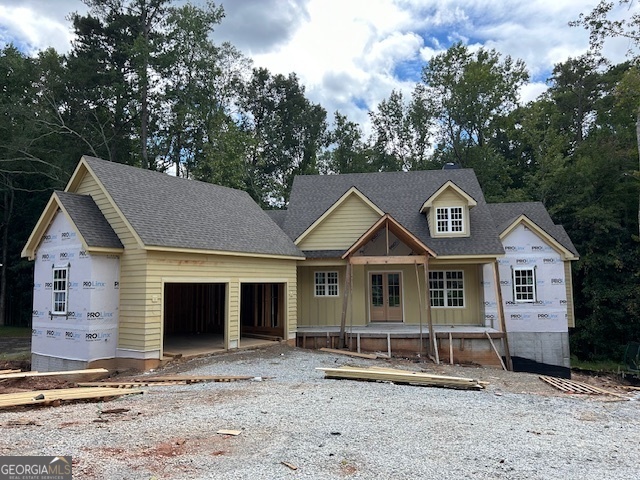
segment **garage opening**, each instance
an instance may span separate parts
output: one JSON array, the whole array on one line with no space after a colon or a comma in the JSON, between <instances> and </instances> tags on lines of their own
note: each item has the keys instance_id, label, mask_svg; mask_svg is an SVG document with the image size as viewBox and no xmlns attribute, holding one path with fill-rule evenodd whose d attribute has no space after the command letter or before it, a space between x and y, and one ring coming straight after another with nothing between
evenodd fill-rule
<instances>
[{"instance_id":1,"label":"garage opening","mask_svg":"<svg viewBox=\"0 0 640 480\"><path fill-rule=\"evenodd\" d=\"M225 349L224 339L226 316L226 291L227 285L223 283L166 283L164 289L164 330L163 347L165 355L191 354L208 353Z\"/></svg>"},{"instance_id":2,"label":"garage opening","mask_svg":"<svg viewBox=\"0 0 640 480\"><path fill-rule=\"evenodd\" d=\"M241 333L242 337L258 338L269 340L284 340L285 308L285 283L242 283L241 288Z\"/></svg>"}]
</instances>

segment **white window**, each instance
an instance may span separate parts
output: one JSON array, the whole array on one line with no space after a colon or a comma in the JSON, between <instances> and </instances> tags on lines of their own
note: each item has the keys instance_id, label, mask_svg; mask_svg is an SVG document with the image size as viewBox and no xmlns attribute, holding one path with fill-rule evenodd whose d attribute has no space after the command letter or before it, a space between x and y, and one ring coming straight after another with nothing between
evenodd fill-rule
<instances>
[{"instance_id":1,"label":"white window","mask_svg":"<svg viewBox=\"0 0 640 480\"><path fill-rule=\"evenodd\" d=\"M57 267L53 266L53 273L52 304L52 314L63 315L67 315L68 297L68 266L62 267Z\"/></svg>"},{"instance_id":2,"label":"white window","mask_svg":"<svg viewBox=\"0 0 640 480\"><path fill-rule=\"evenodd\" d=\"M463 214L463 207L438 207L436 210L436 229L437 233L461 233L464 231Z\"/></svg>"},{"instance_id":3,"label":"white window","mask_svg":"<svg viewBox=\"0 0 640 480\"><path fill-rule=\"evenodd\" d=\"M331 271L329 272L315 272L315 296L319 297L322 296L327 296L334 297L339 295L338 284L338 271Z\"/></svg>"},{"instance_id":4,"label":"white window","mask_svg":"<svg viewBox=\"0 0 640 480\"><path fill-rule=\"evenodd\" d=\"M536 301L536 290L535 269L531 268L519 268L513 270L513 277L514 299L515 302L526 303L532 303Z\"/></svg>"},{"instance_id":5,"label":"white window","mask_svg":"<svg viewBox=\"0 0 640 480\"><path fill-rule=\"evenodd\" d=\"M431 271L429 274L429 284L431 304L432 307L464 307L464 288L463 271Z\"/></svg>"}]
</instances>

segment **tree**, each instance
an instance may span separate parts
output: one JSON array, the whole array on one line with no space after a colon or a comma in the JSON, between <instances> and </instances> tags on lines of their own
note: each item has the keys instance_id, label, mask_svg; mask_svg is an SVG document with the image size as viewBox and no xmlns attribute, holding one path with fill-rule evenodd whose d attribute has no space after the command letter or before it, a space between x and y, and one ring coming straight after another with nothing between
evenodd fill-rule
<instances>
[{"instance_id":1,"label":"tree","mask_svg":"<svg viewBox=\"0 0 640 480\"><path fill-rule=\"evenodd\" d=\"M414 92L412 102L408 104L404 101L402 93L397 91L392 91L390 97L379 104L376 112L370 112L373 130L372 149L374 156L374 163L378 171L389 171L412 170L424 168L427 161L431 140L431 128L434 123L434 114L430 102L426 102L419 85Z\"/></svg>"},{"instance_id":2,"label":"tree","mask_svg":"<svg viewBox=\"0 0 640 480\"><path fill-rule=\"evenodd\" d=\"M640 61L640 13L637 11L628 17L620 11L624 9L628 12L633 6L633 0L619 0L617 9L614 2L601 0L591 12L580 14L578 20L570 22L570 26L581 26L589 32L590 48L595 55L601 55L606 41L613 38L622 38L629 41L629 48L627 54L635 65ZM640 100L636 105L636 138L639 167L633 174L640 185ZM640 191L638 197L638 238L640 241ZM633 71L630 75L634 75Z\"/></svg>"},{"instance_id":3,"label":"tree","mask_svg":"<svg viewBox=\"0 0 640 480\"><path fill-rule=\"evenodd\" d=\"M328 148L323 154L324 169L326 173L351 173L368 172L374 170L374 166L370 160L370 152L363 139L363 134L361 128L355 123L348 120L347 116L337 111L334 114L334 122L333 129L328 133L327 138Z\"/></svg>"},{"instance_id":4,"label":"tree","mask_svg":"<svg viewBox=\"0 0 640 480\"><path fill-rule=\"evenodd\" d=\"M11 45L0 51L0 161L0 241L1 245L0 268L0 326L9 318L7 314L9 293L7 287L11 283L16 306L21 305L21 317L17 323L28 323L28 313L32 309L25 300L29 300L32 289L31 266L25 269L19 255L25 239L41 208L38 203L43 192L47 193L52 186L61 187L65 174L62 164L63 159L56 150L57 140L45 124L46 111L43 107L42 84L47 72L41 67L48 54L41 55L38 59L26 57Z\"/></svg>"},{"instance_id":5,"label":"tree","mask_svg":"<svg viewBox=\"0 0 640 480\"><path fill-rule=\"evenodd\" d=\"M417 91L424 104L433 106L438 134L440 155L457 163L464 167L481 167L482 162L489 161L494 153L488 144L490 140L496 137L497 120L517 108L519 87L527 81L528 75L524 63L520 60L515 61L508 55L503 60L498 52L481 48L474 53L461 43L456 43L445 52L435 56L422 70L422 83Z\"/></svg>"},{"instance_id":6,"label":"tree","mask_svg":"<svg viewBox=\"0 0 640 480\"><path fill-rule=\"evenodd\" d=\"M211 147L214 143L227 161L238 162L244 158L243 152L237 150L238 144L236 140L224 138L239 133L233 115L243 77L248 73L249 61L234 47L227 43L218 46L212 42L210 35L216 25L220 23L224 15L222 7L216 7L209 2L205 8L197 8L189 4L173 9L167 19L166 47L158 58L158 70L161 75L163 95L161 105L163 113L158 120L158 155L165 160L165 165L173 164L177 175L189 176L190 171L200 170L200 178L214 178L226 184L222 176L214 172L213 176L202 173L214 166L201 167L200 163L206 161L215 163L216 149ZM237 151L235 159L227 157L233 151ZM224 169L232 165L225 163ZM235 142L235 147L229 148Z\"/></svg>"},{"instance_id":7,"label":"tree","mask_svg":"<svg viewBox=\"0 0 640 480\"><path fill-rule=\"evenodd\" d=\"M253 142L248 158L249 179L249 193L256 199L264 204L280 206L287 203L294 175L318 173L317 161L322 147L326 141L326 111L320 105L310 102L305 96L304 88L293 73L287 76L279 74L271 75L269 70L262 69L254 69L252 77L245 87L241 102L247 126L252 132Z\"/></svg>"}]
</instances>

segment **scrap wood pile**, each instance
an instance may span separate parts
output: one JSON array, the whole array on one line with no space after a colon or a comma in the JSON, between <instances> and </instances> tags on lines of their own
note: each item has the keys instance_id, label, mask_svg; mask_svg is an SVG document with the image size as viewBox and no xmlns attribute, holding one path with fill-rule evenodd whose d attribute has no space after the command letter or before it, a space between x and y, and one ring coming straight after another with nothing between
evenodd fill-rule
<instances>
[{"instance_id":1,"label":"scrap wood pile","mask_svg":"<svg viewBox=\"0 0 640 480\"><path fill-rule=\"evenodd\" d=\"M585 383L566 379L547 376L539 376L540 380L552 386L557 389L569 394L607 395L615 396L626 400L630 399L624 395L620 394L595 386Z\"/></svg>"},{"instance_id":2,"label":"scrap wood pile","mask_svg":"<svg viewBox=\"0 0 640 480\"><path fill-rule=\"evenodd\" d=\"M202 375L190 376L180 375L158 376L138 376L129 380L117 381L95 381L109 376L109 371L105 369L87 369L83 370L48 372L29 372L13 371L0 373L0 382L27 380L33 382L39 379L48 379L57 386L62 382L71 382L74 386L70 388L58 388L36 389L0 394L0 409L19 406L40 405L57 406L64 402L84 400L105 400L119 396L145 393L141 390L135 390L134 387L151 386L180 385L210 382L227 382L243 380L261 380L266 377L217 375ZM90 381L78 381L82 379Z\"/></svg>"},{"instance_id":3,"label":"scrap wood pile","mask_svg":"<svg viewBox=\"0 0 640 480\"><path fill-rule=\"evenodd\" d=\"M357 367L344 366L337 368L316 368L325 372L325 378L390 382L403 384L471 390L478 390L483 389L489 383L470 378L436 375L423 372L418 372L387 368L375 367Z\"/></svg>"},{"instance_id":4,"label":"scrap wood pile","mask_svg":"<svg viewBox=\"0 0 640 480\"><path fill-rule=\"evenodd\" d=\"M21 406L32 406L36 405L57 406L64 402L84 400L107 400L118 396L144 393L140 390L123 392L118 389L112 388L108 390L93 388L82 388L75 387L71 388L40 389L0 394L0 409ZM45 372L13 372L0 374L0 382L35 379L54 379L62 381L75 381L80 378L99 379L109 375L109 371L105 369L88 369L84 370Z\"/></svg>"},{"instance_id":5,"label":"scrap wood pile","mask_svg":"<svg viewBox=\"0 0 640 480\"><path fill-rule=\"evenodd\" d=\"M228 382L244 380L252 380L257 379L262 380L263 377L246 376L212 375L184 376L182 375L173 375L169 376L144 376L136 377L130 380L97 382L83 382L78 384L78 386L85 387L102 387L125 388L173 385L180 385L211 382Z\"/></svg>"}]
</instances>

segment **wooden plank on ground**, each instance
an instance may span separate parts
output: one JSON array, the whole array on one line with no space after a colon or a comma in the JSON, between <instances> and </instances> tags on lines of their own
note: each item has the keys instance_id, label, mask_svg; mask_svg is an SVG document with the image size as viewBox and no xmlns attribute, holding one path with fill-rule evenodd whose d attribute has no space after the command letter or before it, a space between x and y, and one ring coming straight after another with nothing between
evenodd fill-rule
<instances>
[{"instance_id":1,"label":"wooden plank on ground","mask_svg":"<svg viewBox=\"0 0 640 480\"><path fill-rule=\"evenodd\" d=\"M540 380L541 380L557 389L566 393L575 394L606 395L611 395L629 400L626 396L588 384L571 380L547 376L539 376Z\"/></svg>"},{"instance_id":2,"label":"wooden plank on ground","mask_svg":"<svg viewBox=\"0 0 640 480\"><path fill-rule=\"evenodd\" d=\"M0 370L0 375L16 373L20 373L22 371L19 369L7 369L5 370Z\"/></svg>"},{"instance_id":3,"label":"wooden plank on ground","mask_svg":"<svg viewBox=\"0 0 640 480\"><path fill-rule=\"evenodd\" d=\"M85 388L76 388L45 390L24 392L5 394L0 394L0 409L18 406L41 405L52 405L76 400L95 399L106 399L112 397L134 394L142 394L143 390L125 390L112 388L108 389L87 387Z\"/></svg>"},{"instance_id":4,"label":"wooden plank on ground","mask_svg":"<svg viewBox=\"0 0 640 480\"><path fill-rule=\"evenodd\" d=\"M242 432L242 430L235 430L225 429L221 429L216 432L217 434L228 435L237 436L241 434Z\"/></svg>"},{"instance_id":5,"label":"wooden plank on ground","mask_svg":"<svg viewBox=\"0 0 640 480\"><path fill-rule=\"evenodd\" d=\"M24 372L4 374L0 375L0 380L5 379L19 379L37 377L54 377L71 381L74 381L78 379L87 379L87 378L95 380L109 376L109 370L102 368L97 368L95 369L90 369L66 371L40 372Z\"/></svg>"},{"instance_id":6,"label":"wooden plank on ground","mask_svg":"<svg viewBox=\"0 0 640 480\"><path fill-rule=\"evenodd\" d=\"M326 352L354 357L370 359L378 359L379 357L376 353L369 354L361 353L345 350L326 348L321 348L318 350Z\"/></svg>"},{"instance_id":7,"label":"wooden plank on ground","mask_svg":"<svg viewBox=\"0 0 640 480\"><path fill-rule=\"evenodd\" d=\"M207 375L195 376L177 375L169 375L165 376L139 377L129 380L101 382L80 382L77 386L90 387L104 387L127 388L143 386L151 386L180 385L196 383L213 382L227 382L245 380L250 380L257 377L252 376Z\"/></svg>"},{"instance_id":8,"label":"wooden plank on ground","mask_svg":"<svg viewBox=\"0 0 640 480\"><path fill-rule=\"evenodd\" d=\"M384 368L375 368L342 367L338 368L316 368L325 372L325 378L377 381L388 381L396 383L405 383L413 385L431 386L460 389L473 389L478 390L484 388L485 382L480 382L474 379L459 377L452 377L429 374L422 372L418 372Z\"/></svg>"}]
</instances>

